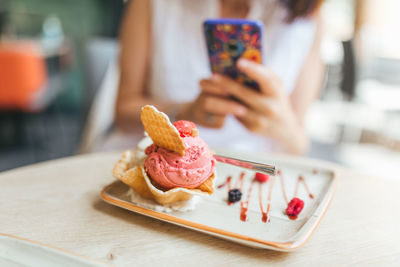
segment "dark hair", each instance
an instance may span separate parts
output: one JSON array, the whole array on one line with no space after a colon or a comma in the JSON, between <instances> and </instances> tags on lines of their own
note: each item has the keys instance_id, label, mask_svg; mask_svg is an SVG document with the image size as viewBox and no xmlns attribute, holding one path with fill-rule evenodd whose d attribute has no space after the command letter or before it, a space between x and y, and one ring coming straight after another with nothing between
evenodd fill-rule
<instances>
[{"instance_id":1,"label":"dark hair","mask_svg":"<svg viewBox=\"0 0 400 267\"><path fill-rule=\"evenodd\" d=\"M288 10L288 16L287 18L288 22L291 22L298 18L302 17L306 17L311 15L316 11L318 10L323 0L280 0L281 4Z\"/></svg>"}]
</instances>

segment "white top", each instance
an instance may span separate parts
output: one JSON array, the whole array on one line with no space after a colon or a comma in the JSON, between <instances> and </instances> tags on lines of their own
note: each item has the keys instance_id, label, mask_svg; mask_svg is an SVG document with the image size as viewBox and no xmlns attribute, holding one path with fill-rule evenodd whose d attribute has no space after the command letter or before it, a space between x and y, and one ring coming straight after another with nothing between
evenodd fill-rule
<instances>
[{"instance_id":1,"label":"white top","mask_svg":"<svg viewBox=\"0 0 400 267\"><path fill-rule=\"evenodd\" d=\"M193 0L152 0L152 46L150 72L148 84L150 93L154 98L177 102L193 101L200 92L199 79L210 77L211 74L202 26L205 19L218 17L219 11L219 0L205 0L201 1ZM263 62L277 73L281 78L286 92L290 93L293 89L300 69L311 47L315 31L315 23L307 19L299 19L290 24L284 21L287 11L275 0L253 0L247 19L261 20L265 25L263 35ZM222 129L211 129L200 127L200 135L211 147L229 147L235 149L257 151L271 149L271 145L265 137L257 136L251 133L233 117L228 117Z\"/></svg>"},{"instance_id":2,"label":"white top","mask_svg":"<svg viewBox=\"0 0 400 267\"><path fill-rule=\"evenodd\" d=\"M194 100L200 92L199 79L210 77L211 74L202 26L205 19L217 18L219 13L219 0L152 0L151 4L152 30L150 61L150 69L147 83L149 91L152 97L178 103ZM295 84L298 74L311 47L315 32L316 25L309 19L299 19L290 24L285 22L286 10L280 5L278 0L251 0L249 13L247 18L260 20L264 23L263 42L263 62L277 73L281 78L286 92L290 94ZM200 127L200 136L212 147L227 147L235 150L250 151L269 151L274 149L273 143L266 138L251 133L232 116L227 118L223 129L212 129ZM103 150L134 147L143 136L143 131L128 135L119 132L115 132L93 150ZM109 96L105 96L103 101L109 101Z\"/></svg>"}]
</instances>

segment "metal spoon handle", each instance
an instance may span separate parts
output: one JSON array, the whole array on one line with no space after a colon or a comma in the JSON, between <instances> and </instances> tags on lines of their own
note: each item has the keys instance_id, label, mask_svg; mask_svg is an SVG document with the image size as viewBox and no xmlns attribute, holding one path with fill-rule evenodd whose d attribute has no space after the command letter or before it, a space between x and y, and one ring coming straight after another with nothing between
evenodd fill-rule
<instances>
[{"instance_id":1,"label":"metal spoon handle","mask_svg":"<svg viewBox=\"0 0 400 267\"><path fill-rule=\"evenodd\" d=\"M276 170L275 166L271 165L254 162L238 159L233 158L219 155L214 155L214 157L217 161L228 164L253 170L263 173L274 175L276 174Z\"/></svg>"}]
</instances>

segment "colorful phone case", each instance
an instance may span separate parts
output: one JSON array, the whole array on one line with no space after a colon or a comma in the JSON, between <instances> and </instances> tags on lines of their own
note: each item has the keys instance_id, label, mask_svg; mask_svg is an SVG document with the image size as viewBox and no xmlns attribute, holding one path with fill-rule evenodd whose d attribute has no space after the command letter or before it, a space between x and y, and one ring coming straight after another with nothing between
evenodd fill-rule
<instances>
[{"instance_id":1,"label":"colorful phone case","mask_svg":"<svg viewBox=\"0 0 400 267\"><path fill-rule=\"evenodd\" d=\"M258 21L239 19L216 19L214 20L206 20L204 23L204 30L210 62L211 69L213 73L218 73L226 75L250 87L258 89L257 83L238 70L236 66L237 60L242 57L256 62L261 63L262 59L261 47L262 41L262 32L263 24Z\"/></svg>"}]
</instances>

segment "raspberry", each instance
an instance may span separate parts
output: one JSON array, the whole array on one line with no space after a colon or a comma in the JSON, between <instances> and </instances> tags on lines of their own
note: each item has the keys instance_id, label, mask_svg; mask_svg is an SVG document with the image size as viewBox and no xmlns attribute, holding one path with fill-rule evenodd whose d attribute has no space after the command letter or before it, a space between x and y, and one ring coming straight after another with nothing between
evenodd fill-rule
<instances>
[{"instance_id":1,"label":"raspberry","mask_svg":"<svg viewBox=\"0 0 400 267\"><path fill-rule=\"evenodd\" d=\"M286 210L286 214L291 217L297 217L300 213L302 210L304 206L304 201L300 199L295 197L289 202L287 207Z\"/></svg>"},{"instance_id":2,"label":"raspberry","mask_svg":"<svg viewBox=\"0 0 400 267\"><path fill-rule=\"evenodd\" d=\"M268 181L269 177L269 175L257 172L255 174L255 178L258 182L263 183Z\"/></svg>"},{"instance_id":3,"label":"raspberry","mask_svg":"<svg viewBox=\"0 0 400 267\"><path fill-rule=\"evenodd\" d=\"M242 194L240 190L238 189L233 189L228 192L228 201L232 203L240 201L241 199Z\"/></svg>"},{"instance_id":4,"label":"raspberry","mask_svg":"<svg viewBox=\"0 0 400 267\"><path fill-rule=\"evenodd\" d=\"M172 124L176 127L175 128L179 131L181 137L193 136L194 137L198 135L198 130L196 126L193 122L183 120L179 120Z\"/></svg>"},{"instance_id":5,"label":"raspberry","mask_svg":"<svg viewBox=\"0 0 400 267\"><path fill-rule=\"evenodd\" d=\"M145 154L148 155L152 154L152 153L157 151L158 148L157 145L153 144L149 146L145 149Z\"/></svg>"}]
</instances>

